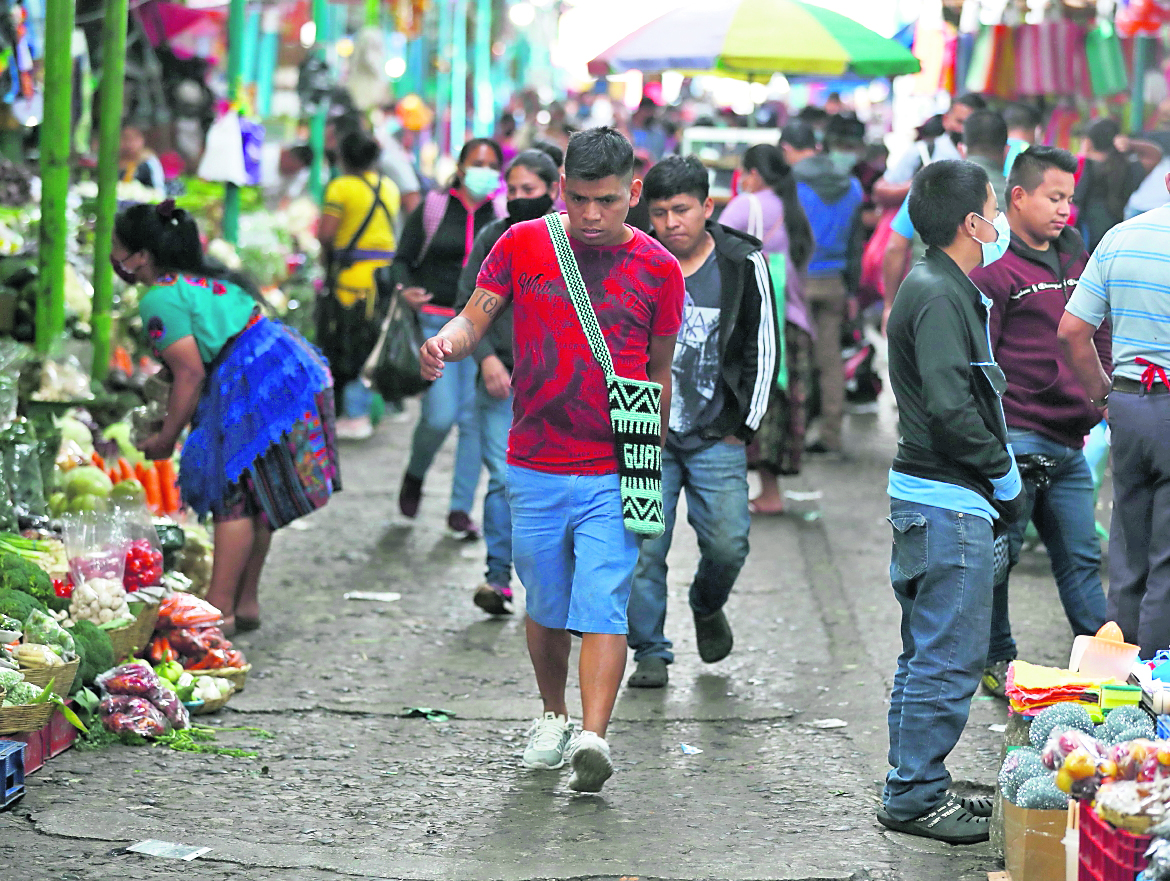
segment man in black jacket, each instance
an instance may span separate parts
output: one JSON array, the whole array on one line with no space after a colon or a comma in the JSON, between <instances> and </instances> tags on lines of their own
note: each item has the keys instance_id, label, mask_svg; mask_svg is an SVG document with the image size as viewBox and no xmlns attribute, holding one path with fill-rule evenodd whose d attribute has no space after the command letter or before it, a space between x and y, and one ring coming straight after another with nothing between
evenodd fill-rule
<instances>
[{"instance_id":1,"label":"man in black jacket","mask_svg":"<svg viewBox=\"0 0 1170 881\"><path fill-rule=\"evenodd\" d=\"M689 594L701 659L711 664L728 656L734 639L723 608L748 553L749 516L745 443L750 440L767 408L770 391L776 381L779 332L769 271L756 239L709 220L713 210L706 170L695 157L669 156L653 167L643 183L654 234L680 262L687 288L682 325L674 353L669 431L663 455L663 491L666 525L665 534L642 545L628 609L629 641L638 667L627 683L633 687L664 687L668 681L667 666L674 658L664 631L667 601L666 566L679 496L686 489L689 519L697 534L701 557Z\"/></svg>"},{"instance_id":2,"label":"man in black jacket","mask_svg":"<svg viewBox=\"0 0 1170 881\"><path fill-rule=\"evenodd\" d=\"M1007 384L991 353L987 319L991 303L967 278L975 268L995 262L1006 250L1010 234L985 170L972 162L945 160L929 165L916 175L909 197L911 221L929 249L900 286L888 322L889 372L899 409L901 437L889 477L893 539L891 579L901 609L903 650L898 660L889 710L890 766L878 820L891 829L957 844L974 843L988 839L990 799L960 799L947 791L951 780L944 763L962 733L987 655L992 603L995 529L1020 518L1023 506L1022 482L1009 446L1000 398Z\"/></svg>"}]
</instances>

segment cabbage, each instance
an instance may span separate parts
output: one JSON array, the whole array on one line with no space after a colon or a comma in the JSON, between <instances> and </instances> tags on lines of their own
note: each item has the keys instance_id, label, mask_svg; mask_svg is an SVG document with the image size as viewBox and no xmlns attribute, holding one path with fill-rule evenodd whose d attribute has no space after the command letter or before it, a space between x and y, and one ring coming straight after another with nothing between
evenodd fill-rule
<instances>
[{"instance_id":1,"label":"cabbage","mask_svg":"<svg viewBox=\"0 0 1170 881\"><path fill-rule=\"evenodd\" d=\"M84 495L92 495L101 498L109 498L113 485L107 474L94 465L77 467L65 473L61 480L61 488L66 494L71 499Z\"/></svg>"},{"instance_id":2,"label":"cabbage","mask_svg":"<svg viewBox=\"0 0 1170 881\"><path fill-rule=\"evenodd\" d=\"M146 462L145 456L139 450L135 448L131 440L132 427L128 422L119 422L107 426L104 430L104 436L117 444L120 455L128 460L132 465Z\"/></svg>"},{"instance_id":3,"label":"cabbage","mask_svg":"<svg viewBox=\"0 0 1170 881\"><path fill-rule=\"evenodd\" d=\"M92 434L89 428L74 417L66 415L56 420L56 427L61 431L62 441L73 441L86 456L91 455L94 450Z\"/></svg>"}]
</instances>

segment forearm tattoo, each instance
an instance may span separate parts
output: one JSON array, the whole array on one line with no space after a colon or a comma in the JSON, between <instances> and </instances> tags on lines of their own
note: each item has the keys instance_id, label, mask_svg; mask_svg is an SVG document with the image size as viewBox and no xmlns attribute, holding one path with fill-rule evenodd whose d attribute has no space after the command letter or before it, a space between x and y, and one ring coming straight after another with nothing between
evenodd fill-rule
<instances>
[{"instance_id":1,"label":"forearm tattoo","mask_svg":"<svg viewBox=\"0 0 1170 881\"><path fill-rule=\"evenodd\" d=\"M471 354L478 343L474 325L467 319L462 316L456 316L443 328L440 335L451 343L453 350L447 360L459 360Z\"/></svg>"}]
</instances>

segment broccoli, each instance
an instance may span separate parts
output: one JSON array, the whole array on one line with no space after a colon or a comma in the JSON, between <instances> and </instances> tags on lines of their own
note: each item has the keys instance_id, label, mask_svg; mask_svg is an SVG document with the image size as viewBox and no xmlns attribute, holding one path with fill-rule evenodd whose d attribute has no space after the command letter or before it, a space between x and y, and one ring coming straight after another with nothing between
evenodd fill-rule
<instances>
[{"instance_id":1,"label":"broccoli","mask_svg":"<svg viewBox=\"0 0 1170 881\"><path fill-rule=\"evenodd\" d=\"M19 706L33 703L43 693L43 689L32 685L27 682L22 681L8 689L3 706Z\"/></svg>"},{"instance_id":2,"label":"broccoli","mask_svg":"<svg viewBox=\"0 0 1170 881\"><path fill-rule=\"evenodd\" d=\"M24 622L35 608L43 611L47 611L46 606L28 593L8 587L0 586L0 613Z\"/></svg>"},{"instance_id":3,"label":"broccoli","mask_svg":"<svg viewBox=\"0 0 1170 881\"><path fill-rule=\"evenodd\" d=\"M115 665L114 651L108 633L90 621L84 619L76 621L70 629L80 661L75 683L75 689L92 682L99 675Z\"/></svg>"},{"instance_id":4,"label":"broccoli","mask_svg":"<svg viewBox=\"0 0 1170 881\"><path fill-rule=\"evenodd\" d=\"M0 554L0 587L7 587L31 595L41 603L56 611L67 609L70 603L70 599L57 596L51 579L48 574L33 562L16 554Z\"/></svg>"}]
</instances>

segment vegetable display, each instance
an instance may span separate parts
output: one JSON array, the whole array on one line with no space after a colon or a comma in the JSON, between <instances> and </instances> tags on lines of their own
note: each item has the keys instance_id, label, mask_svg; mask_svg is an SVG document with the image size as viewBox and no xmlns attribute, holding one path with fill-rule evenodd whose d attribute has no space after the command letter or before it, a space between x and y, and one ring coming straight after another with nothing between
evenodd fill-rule
<instances>
[{"instance_id":1,"label":"vegetable display","mask_svg":"<svg viewBox=\"0 0 1170 881\"><path fill-rule=\"evenodd\" d=\"M108 578L92 578L75 587L69 609L69 615L74 621L87 620L99 625L112 625L116 622L132 620L125 589L120 581Z\"/></svg>"}]
</instances>

